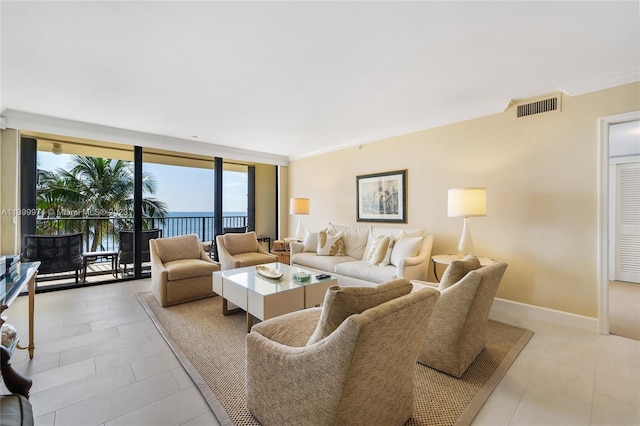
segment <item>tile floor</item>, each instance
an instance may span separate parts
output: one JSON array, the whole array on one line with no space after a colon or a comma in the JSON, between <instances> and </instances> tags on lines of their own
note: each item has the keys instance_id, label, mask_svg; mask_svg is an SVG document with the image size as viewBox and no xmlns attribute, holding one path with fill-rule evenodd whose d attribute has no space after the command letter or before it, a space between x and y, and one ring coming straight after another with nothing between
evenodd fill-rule
<instances>
[{"instance_id":1,"label":"tile floor","mask_svg":"<svg viewBox=\"0 0 640 426\"><path fill-rule=\"evenodd\" d=\"M38 426L143 425L218 425L205 402L135 298L135 294L150 289L149 280L140 280L40 294L36 298L36 347L34 360L29 361L27 351L15 351L12 360L13 367L34 380L31 397ZM607 336L561 327L548 323L539 323L532 327L536 333L487 402L473 424L480 425L640 425L640 342L612 335ZM20 330L27 330L27 297L19 297L7 312L8 321Z\"/></svg>"}]
</instances>

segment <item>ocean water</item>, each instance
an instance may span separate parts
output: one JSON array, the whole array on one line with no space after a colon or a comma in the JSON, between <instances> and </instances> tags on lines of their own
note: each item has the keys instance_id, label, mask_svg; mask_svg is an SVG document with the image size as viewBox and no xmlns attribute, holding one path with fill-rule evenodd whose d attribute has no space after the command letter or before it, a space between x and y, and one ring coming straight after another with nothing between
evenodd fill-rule
<instances>
[{"instance_id":1,"label":"ocean water","mask_svg":"<svg viewBox=\"0 0 640 426\"><path fill-rule=\"evenodd\" d=\"M163 237L168 237L193 233L197 234L202 241L209 241L213 240L214 228L214 212L168 212L167 217L155 224L157 227L163 230ZM223 227L229 227L244 226L246 223L247 212L225 212L223 215Z\"/></svg>"}]
</instances>

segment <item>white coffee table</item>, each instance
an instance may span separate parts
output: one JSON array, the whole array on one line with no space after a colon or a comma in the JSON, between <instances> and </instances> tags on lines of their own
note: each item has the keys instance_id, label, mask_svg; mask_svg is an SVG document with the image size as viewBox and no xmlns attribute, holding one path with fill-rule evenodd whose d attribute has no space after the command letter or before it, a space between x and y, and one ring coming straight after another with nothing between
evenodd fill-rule
<instances>
[{"instance_id":1,"label":"white coffee table","mask_svg":"<svg viewBox=\"0 0 640 426\"><path fill-rule=\"evenodd\" d=\"M333 277L320 280L316 278L318 272L281 263L271 263L262 265L282 272L282 277L278 279L270 279L257 274L255 266L213 272L213 291L223 298L223 314L228 315L241 309L247 312L247 332L251 329L255 318L264 320L295 311L322 305L327 288L333 285L337 285L337 279ZM304 282L294 281L292 277L295 272L305 272L311 274L311 280ZM229 302L236 306L236 309L228 309Z\"/></svg>"}]
</instances>

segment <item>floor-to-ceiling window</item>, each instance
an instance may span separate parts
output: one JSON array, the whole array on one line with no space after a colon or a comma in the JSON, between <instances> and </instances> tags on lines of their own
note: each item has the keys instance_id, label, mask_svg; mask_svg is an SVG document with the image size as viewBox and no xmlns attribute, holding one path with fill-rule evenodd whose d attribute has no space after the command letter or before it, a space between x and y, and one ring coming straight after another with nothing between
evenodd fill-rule
<instances>
[{"instance_id":1,"label":"floor-to-ceiling window","mask_svg":"<svg viewBox=\"0 0 640 426\"><path fill-rule=\"evenodd\" d=\"M118 236L120 230L133 226L134 178L133 147L92 141L68 140L50 135L35 134L35 184L36 214L33 223L24 227L23 234L33 234L23 237L23 252L25 256L43 259L38 284L39 288L93 283L98 280L122 278ZM82 234L82 248L66 243L65 235ZM67 258L52 259L55 253L67 253ZM23 155L28 157L28 144L24 144Z\"/></svg>"},{"instance_id":2,"label":"floor-to-ceiling window","mask_svg":"<svg viewBox=\"0 0 640 426\"><path fill-rule=\"evenodd\" d=\"M23 146L32 154L22 156L36 164L32 171L27 167L21 181L34 186L33 195L38 215L26 220L23 233L44 236L57 236L78 233L82 234L82 265L78 280L73 270L39 274L38 285L39 290L149 276L148 239L196 233L204 244L212 242L215 238L215 198L220 197L221 227L244 227L251 230L255 229L255 184L252 180L256 166L235 161L223 161L210 156L61 137L35 133L23 135ZM137 220L134 212L136 204L136 179L139 175L141 217ZM221 164L221 188L217 192L215 164ZM132 240L137 234L142 247L136 252ZM27 193L23 202L27 203L32 194ZM259 165L260 169L274 166ZM34 178L26 179L32 173Z\"/></svg>"}]
</instances>

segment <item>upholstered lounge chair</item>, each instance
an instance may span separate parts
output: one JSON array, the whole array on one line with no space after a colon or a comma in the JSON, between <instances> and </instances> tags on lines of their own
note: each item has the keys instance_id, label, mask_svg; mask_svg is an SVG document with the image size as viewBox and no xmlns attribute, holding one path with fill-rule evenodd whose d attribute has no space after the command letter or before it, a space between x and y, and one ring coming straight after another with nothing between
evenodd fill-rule
<instances>
[{"instance_id":1,"label":"upholstered lounge chair","mask_svg":"<svg viewBox=\"0 0 640 426\"><path fill-rule=\"evenodd\" d=\"M247 336L247 408L264 425L338 425L351 424L374 425L401 425L412 416L415 366L423 335L439 293L436 289L426 288L411 293L411 284L405 280L398 280L375 287L329 287L323 307L303 310L270 319L255 325ZM398 285L403 288L401 293L397 293Z\"/></svg>"},{"instance_id":2,"label":"upholstered lounge chair","mask_svg":"<svg viewBox=\"0 0 640 426\"><path fill-rule=\"evenodd\" d=\"M256 232L252 231L245 233L228 233L216 236L216 247L219 261L223 270L269 263L278 261L278 257L264 250L257 240Z\"/></svg>"},{"instance_id":3,"label":"upholstered lounge chair","mask_svg":"<svg viewBox=\"0 0 640 426\"><path fill-rule=\"evenodd\" d=\"M197 234L188 235L150 240L151 276L153 294L163 307L207 297L214 296L212 278L212 273L220 270L220 265L209 258L202 248Z\"/></svg>"},{"instance_id":4,"label":"upholstered lounge chair","mask_svg":"<svg viewBox=\"0 0 640 426\"><path fill-rule=\"evenodd\" d=\"M463 260L455 260L446 269L439 286L441 294L435 308L426 332L426 337L418 358L418 362L456 377L460 378L485 347L488 317L496 292L507 266L505 262L498 262L482 267L476 257L467 257ZM428 283L419 281L411 281L419 288Z\"/></svg>"}]
</instances>

